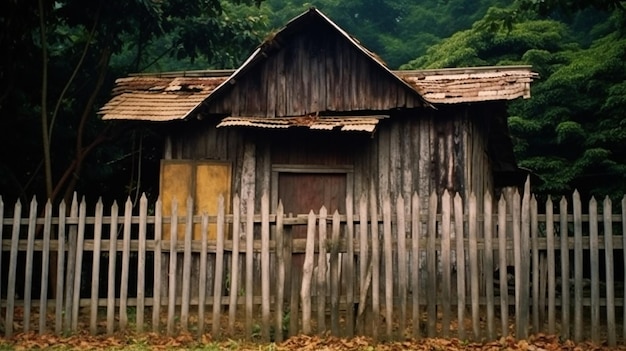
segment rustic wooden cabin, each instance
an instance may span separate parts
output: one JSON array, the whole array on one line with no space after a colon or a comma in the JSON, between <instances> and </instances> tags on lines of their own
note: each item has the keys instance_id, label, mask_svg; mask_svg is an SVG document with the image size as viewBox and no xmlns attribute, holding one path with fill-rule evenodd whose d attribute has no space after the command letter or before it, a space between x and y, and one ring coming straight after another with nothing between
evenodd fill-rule
<instances>
[{"instance_id":1,"label":"rustic wooden cabin","mask_svg":"<svg viewBox=\"0 0 626 351\"><path fill-rule=\"evenodd\" d=\"M318 10L313 8L294 19L255 49L251 56L235 71L196 71L132 76L118 80L111 99L100 111L104 120L129 120L165 124L168 132L161 172L161 194L166 208L173 197L184 200L189 194L196 198L195 211L213 213L218 193L229 199L237 193L244 199L253 196L257 203L264 192L270 193L272 205L282 200L286 213L306 213L325 204L330 211L345 210L345 195L351 195L354 201L373 192L378 197L401 194L407 197L414 191L424 195L448 189L466 195L473 191L480 197L483 192L509 185L517 169L507 128L506 101L530 96L530 84L536 76L527 66L466 68L412 71L392 71L375 55Z\"/></svg>"}]
</instances>

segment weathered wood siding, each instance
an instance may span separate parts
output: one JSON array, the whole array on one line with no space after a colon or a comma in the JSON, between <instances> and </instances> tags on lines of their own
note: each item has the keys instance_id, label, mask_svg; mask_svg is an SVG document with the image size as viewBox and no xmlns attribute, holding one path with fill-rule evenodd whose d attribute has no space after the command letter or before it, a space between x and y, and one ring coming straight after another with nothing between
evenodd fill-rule
<instances>
[{"instance_id":1,"label":"weathered wood siding","mask_svg":"<svg viewBox=\"0 0 626 351\"><path fill-rule=\"evenodd\" d=\"M306 32L292 39L287 46L277 41L272 43L267 50L268 56L264 61L257 61L255 67L246 71L232 84L231 88L210 97L207 103L208 114L228 114L232 116L250 116L265 117L301 116L327 111L361 111L374 110L381 111L396 108L411 108L424 105L415 91L401 83L391 72L383 70L372 60L329 27L312 27L303 30Z\"/></svg>"},{"instance_id":2,"label":"weathered wood siding","mask_svg":"<svg viewBox=\"0 0 626 351\"><path fill-rule=\"evenodd\" d=\"M320 168L347 167L352 169L354 199L356 203L362 194L369 194L372 183L376 192L409 198L413 191L426 195L434 191L441 195L445 189L467 195L472 191L480 195L487 190L493 191L493 181L489 157L487 151L487 141L490 116L485 112L470 113L468 108L452 108L440 110L418 109L394 115L382 121L374 134L340 132L336 131L313 131L305 129L273 130L257 129L215 128L215 122L202 122L175 135L165 155L174 159L210 159L233 162L233 194L241 194L244 198L253 193L258 202L264 190L271 194L272 172L275 165L316 166Z\"/></svg>"}]
</instances>

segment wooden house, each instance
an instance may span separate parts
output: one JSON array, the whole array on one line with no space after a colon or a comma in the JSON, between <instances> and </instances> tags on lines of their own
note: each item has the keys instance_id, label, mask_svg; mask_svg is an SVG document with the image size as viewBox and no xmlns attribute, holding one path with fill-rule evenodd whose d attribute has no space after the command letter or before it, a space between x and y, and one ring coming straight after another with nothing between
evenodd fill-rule
<instances>
[{"instance_id":1,"label":"wooden house","mask_svg":"<svg viewBox=\"0 0 626 351\"><path fill-rule=\"evenodd\" d=\"M517 169L507 125L506 101L530 97L530 83L537 76L526 66L510 66L408 71L392 71L375 55L318 10L313 8L294 19L261 44L239 68L233 71L200 71L135 75L117 80L112 99L100 110L103 120L135 120L166 124L168 133L161 170L161 194L166 208L173 197L183 199L191 194L196 200L195 211L214 213L216 195L224 193L226 200L238 193L243 198L255 197L257 206L261 195L267 191L274 205L281 199L287 213L307 213L324 205L331 211L345 209L345 197L350 194L355 202L363 195L386 196L439 193L446 189L466 195L474 191L479 197L485 191L509 185Z\"/></svg>"}]
</instances>

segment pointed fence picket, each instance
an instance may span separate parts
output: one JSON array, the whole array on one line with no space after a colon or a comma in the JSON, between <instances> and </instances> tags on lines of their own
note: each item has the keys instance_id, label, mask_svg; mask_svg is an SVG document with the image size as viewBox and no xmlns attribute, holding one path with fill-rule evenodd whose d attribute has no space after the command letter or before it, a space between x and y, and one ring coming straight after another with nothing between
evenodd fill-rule
<instances>
[{"instance_id":1,"label":"pointed fence picket","mask_svg":"<svg viewBox=\"0 0 626 351\"><path fill-rule=\"evenodd\" d=\"M542 205L526 186L524 193L495 198L486 193L479 203L473 194L467 199L448 192L422 197L363 196L357 201L347 198L346 213L327 213L325 206L306 215L285 215L282 204L271 210L267 194L260 197L260 214L255 214L255 199L234 197L231 215L220 197L217 212L193 216L193 199L188 199L180 217L177 201L172 201L171 216L163 216L161 200L151 205L143 195L137 208L128 199L121 214L115 202L108 212L100 199L91 212L85 200L74 196L68 214L64 202L56 209L47 201L40 219L37 199L32 200L24 220L19 200L8 214L0 197L0 266L7 271L0 281L5 337L35 329L40 333L70 333L85 329L96 335L130 328L140 332L147 329L172 335L187 331L219 337L246 336L251 339L280 340L297 333L350 336L356 333L386 339L418 338L425 335L480 340L512 335L521 339L541 332L614 345L624 341L626 314L618 318L616 313L624 309L626 270L624 256L626 221L626 197L621 200L621 214L614 214L611 200L607 197L600 204L593 198L584 207L578 193L555 204L549 197ZM295 255L305 255L302 276L290 275ZM307 226L306 239L291 239L293 226ZM216 237L209 237L208 228L216 223ZM169 232L163 237L164 223Z\"/></svg>"}]
</instances>

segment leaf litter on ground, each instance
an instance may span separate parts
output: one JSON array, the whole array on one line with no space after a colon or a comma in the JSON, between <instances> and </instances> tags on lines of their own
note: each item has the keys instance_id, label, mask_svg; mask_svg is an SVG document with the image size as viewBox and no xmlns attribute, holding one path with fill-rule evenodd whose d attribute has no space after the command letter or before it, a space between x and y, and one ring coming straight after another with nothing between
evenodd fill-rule
<instances>
[{"instance_id":1,"label":"leaf litter on ground","mask_svg":"<svg viewBox=\"0 0 626 351\"><path fill-rule=\"evenodd\" d=\"M626 344L610 348L605 343L595 344L589 342L575 343L569 340L560 340L558 336L540 334L532 336L527 340L517 340L512 337L486 342L473 342L456 339L428 338L412 340L377 342L372 338L360 336L349 338L343 338L331 336L318 336L300 335L292 337L281 343L266 343L241 340L213 340L209 333L198 337L187 332L176 336L168 336L156 333L118 333L111 335L92 336L87 333L80 333L69 336L62 336L51 334L40 335L33 332L17 334L11 338L0 338L0 350L29 350L33 349L70 350L188 350L255 350L298 351L323 350L334 351L366 350L377 351L420 350L434 351L439 350L466 350L483 351L512 350L549 351L563 350L569 351L598 350L626 350Z\"/></svg>"}]
</instances>

